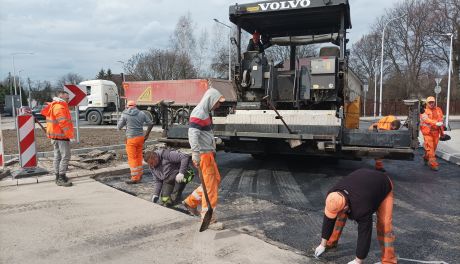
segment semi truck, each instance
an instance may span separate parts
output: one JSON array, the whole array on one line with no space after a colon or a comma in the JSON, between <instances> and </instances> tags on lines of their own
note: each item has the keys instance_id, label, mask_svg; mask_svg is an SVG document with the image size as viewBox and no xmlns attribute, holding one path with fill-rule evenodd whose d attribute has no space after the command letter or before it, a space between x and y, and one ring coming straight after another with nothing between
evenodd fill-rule
<instances>
[{"instance_id":1,"label":"semi truck","mask_svg":"<svg viewBox=\"0 0 460 264\"><path fill-rule=\"evenodd\" d=\"M233 86L237 95L237 102L233 111L228 113L224 118L214 118L214 134L223 141L222 149L229 152L249 153L256 157L272 154L327 156L349 159L358 159L364 157L376 157L392 159L413 159L415 149L418 145L418 126L419 108L416 100L405 100L408 107L408 118L405 123L407 128L395 131L369 131L368 127L360 128L359 124L362 83L348 66L347 31L351 29L350 6L347 0L296 0L292 1L268 1L231 5L229 9L229 19L237 28L236 41L238 62L234 69ZM262 35L263 45L289 47L290 53L289 58L282 62L275 62L263 53L256 51L242 51L242 31L252 34L257 31ZM167 141L187 140L187 126L175 125L168 128ZM322 46L317 57L299 58L296 51L300 46L318 44Z\"/></svg>"},{"instance_id":2,"label":"semi truck","mask_svg":"<svg viewBox=\"0 0 460 264\"><path fill-rule=\"evenodd\" d=\"M139 109L145 113L157 124L161 124L167 119L170 124L176 123L183 124L188 124L189 115L192 108L197 105L205 91L212 85L227 97L229 101L224 104L222 109L230 109L236 102L236 94L232 86L231 82L225 80L211 79L194 79L190 80L173 80L151 81L138 81L122 82L124 95L119 95L119 90L114 82L105 80L91 80L82 82L78 85L86 87L88 101L87 105L79 107L80 113L80 117L86 120L93 125L99 125L107 123L116 123L120 114L123 110L126 101L131 100L135 101ZM160 110L162 104L167 104L167 118Z\"/></svg>"}]
</instances>

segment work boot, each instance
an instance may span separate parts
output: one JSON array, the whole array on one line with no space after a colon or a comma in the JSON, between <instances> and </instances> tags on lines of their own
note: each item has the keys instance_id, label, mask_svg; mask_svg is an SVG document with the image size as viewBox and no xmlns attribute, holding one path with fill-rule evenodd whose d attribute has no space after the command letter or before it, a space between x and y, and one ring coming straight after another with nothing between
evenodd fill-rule
<instances>
[{"instance_id":1,"label":"work boot","mask_svg":"<svg viewBox=\"0 0 460 264\"><path fill-rule=\"evenodd\" d=\"M132 184L136 184L140 183L140 180L133 180L131 179L127 181L124 183L131 185Z\"/></svg>"},{"instance_id":2,"label":"work boot","mask_svg":"<svg viewBox=\"0 0 460 264\"><path fill-rule=\"evenodd\" d=\"M439 167L437 166L430 166L430 168L434 171L439 171Z\"/></svg>"},{"instance_id":3,"label":"work boot","mask_svg":"<svg viewBox=\"0 0 460 264\"><path fill-rule=\"evenodd\" d=\"M69 180L67 176L65 175L67 174L61 174L61 177L65 180L63 181L68 182Z\"/></svg>"},{"instance_id":4,"label":"work boot","mask_svg":"<svg viewBox=\"0 0 460 264\"><path fill-rule=\"evenodd\" d=\"M424 160L424 165L427 166L429 165L429 161L425 159Z\"/></svg>"},{"instance_id":5,"label":"work boot","mask_svg":"<svg viewBox=\"0 0 460 264\"><path fill-rule=\"evenodd\" d=\"M186 208L191 215L195 216L199 216L200 214L197 209L198 208L193 208L188 205L185 201L182 201L182 205Z\"/></svg>"},{"instance_id":6,"label":"work boot","mask_svg":"<svg viewBox=\"0 0 460 264\"><path fill-rule=\"evenodd\" d=\"M64 178L63 179L62 175L59 175L57 180L56 183L58 186L69 187L73 185L71 182L66 182Z\"/></svg>"}]
</instances>

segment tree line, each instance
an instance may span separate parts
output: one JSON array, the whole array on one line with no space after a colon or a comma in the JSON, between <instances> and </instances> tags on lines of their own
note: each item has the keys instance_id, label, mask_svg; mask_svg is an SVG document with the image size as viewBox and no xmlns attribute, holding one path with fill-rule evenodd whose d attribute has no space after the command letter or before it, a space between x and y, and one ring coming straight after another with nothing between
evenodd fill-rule
<instances>
[{"instance_id":1,"label":"tree line","mask_svg":"<svg viewBox=\"0 0 460 264\"><path fill-rule=\"evenodd\" d=\"M423 98L434 94L435 78L442 78L440 98L447 98L447 75L449 62L450 40L448 33L453 33L453 54L452 58L453 72L451 86L451 98L460 98L460 86L459 81L460 69L459 65L460 47L459 35L460 31L460 2L456 0L405 0L396 4L383 15L377 19L368 32L352 45L349 64L364 82L369 83L368 99L373 100L374 96L374 84L377 79L377 99L379 91L382 33L385 26L383 73L383 99L392 99Z\"/></svg>"}]
</instances>

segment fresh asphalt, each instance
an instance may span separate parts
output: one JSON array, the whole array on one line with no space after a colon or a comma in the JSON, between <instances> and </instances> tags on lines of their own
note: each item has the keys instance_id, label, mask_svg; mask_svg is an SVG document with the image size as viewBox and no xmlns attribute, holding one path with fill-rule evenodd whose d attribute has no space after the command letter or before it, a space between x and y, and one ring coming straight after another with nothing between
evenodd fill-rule
<instances>
[{"instance_id":1,"label":"fresh asphalt","mask_svg":"<svg viewBox=\"0 0 460 264\"><path fill-rule=\"evenodd\" d=\"M220 203L217 209L220 219L228 229L246 233L277 245L311 256L320 239L325 195L330 187L341 178L354 170L362 167L373 168L374 160L353 161L313 158L269 157L264 160L255 160L250 155L240 154L218 153L217 159L222 177L220 196ZM460 170L458 166L442 161L438 172L434 172L424 165L421 158L421 151L418 151L414 161L402 161L384 160L385 168L395 184L395 200L393 218L396 252L400 259L399 263L415 263L407 260L430 261L443 261L447 263L458 263L460 259L460 229L458 225L460 220L460 183L459 178ZM348 221L338 248L327 252L321 260L332 263L346 263L353 259L355 252L357 225L354 221ZM139 198L149 200L152 189L150 176L145 175L142 185L128 186L122 182L128 177L99 179L104 182L137 194ZM370 253L365 263L375 263L379 261L380 252L374 230ZM185 190L186 196L199 184L196 178Z\"/></svg>"}]
</instances>

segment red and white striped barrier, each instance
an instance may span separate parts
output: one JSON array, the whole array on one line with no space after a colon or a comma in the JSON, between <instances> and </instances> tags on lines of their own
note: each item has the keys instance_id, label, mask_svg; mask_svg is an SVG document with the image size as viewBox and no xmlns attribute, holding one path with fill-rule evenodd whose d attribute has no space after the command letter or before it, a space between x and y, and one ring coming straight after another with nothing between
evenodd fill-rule
<instances>
[{"instance_id":1,"label":"red and white striped barrier","mask_svg":"<svg viewBox=\"0 0 460 264\"><path fill-rule=\"evenodd\" d=\"M17 118L18 129L20 164L22 168L35 168L37 165L37 160L34 127L35 129L34 122L34 116L25 114L27 115L19 115Z\"/></svg>"},{"instance_id":2,"label":"red and white striped barrier","mask_svg":"<svg viewBox=\"0 0 460 264\"><path fill-rule=\"evenodd\" d=\"M0 168L3 169L4 167L4 149L3 145L4 141L3 138L2 129L1 122L2 124L1 117L1 113L0 116Z\"/></svg>"}]
</instances>

